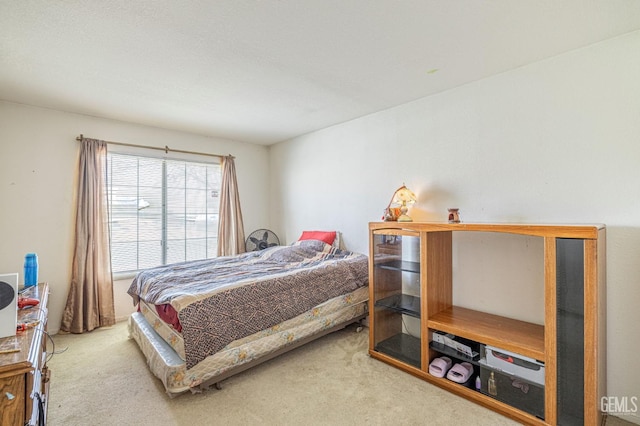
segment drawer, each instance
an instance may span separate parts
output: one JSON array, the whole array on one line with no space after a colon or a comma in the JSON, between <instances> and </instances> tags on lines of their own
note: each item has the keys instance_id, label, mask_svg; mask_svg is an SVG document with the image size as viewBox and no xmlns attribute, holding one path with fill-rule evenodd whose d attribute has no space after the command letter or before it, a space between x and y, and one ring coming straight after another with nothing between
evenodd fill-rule
<instances>
[{"instance_id":1,"label":"drawer","mask_svg":"<svg viewBox=\"0 0 640 426\"><path fill-rule=\"evenodd\" d=\"M508 375L517 376L529 381L534 382L541 386L545 385L545 365L540 361L498 348L486 345L485 349L486 357L486 362L489 367L499 370Z\"/></svg>"},{"instance_id":2,"label":"drawer","mask_svg":"<svg viewBox=\"0 0 640 426\"><path fill-rule=\"evenodd\" d=\"M497 370L495 370L481 364L480 367L481 392L493 398L503 402L535 416L544 420L544 387L516 376L509 375ZM492 373L495 386L495 392L490 392L489 383Z\"/></svg>"},{"instance_id":3,"label":"drawer","mask_svg":"<svg viewBox=\"0 0 640 426\"><path fill-rule=\"evenodd\" d=\"M0 378L0 424L5 425L21 425L25 423L25 379L24 374L20 374L12 376Z\"/></svg>"}]
</instances>

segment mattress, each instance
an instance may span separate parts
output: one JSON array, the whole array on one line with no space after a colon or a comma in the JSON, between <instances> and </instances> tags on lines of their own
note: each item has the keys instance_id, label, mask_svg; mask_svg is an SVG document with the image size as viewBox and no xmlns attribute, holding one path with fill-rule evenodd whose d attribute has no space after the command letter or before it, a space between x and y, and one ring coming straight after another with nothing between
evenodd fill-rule
<instances>
[{"instance_id":1,"label":"mattress","mask_svg":"<svg viewBox=\"0 0 640 426\"><path fill-rule=\"evenodd\" d=\"M171 326L161 319L156 310L155 305L150 304L144 300L140 300L139 307L139 311L144 317L148 323L155 331L178 355L183 361L186 360L184 345L184 339L181 333L177 331Z\"/></svg>"},{"instance_id":2,"label":"mattress","mask_svg":"<svg viewBox=\"0 0 640 426\"><path fill-rule=\"evenodd\" d=\"M233 342L272 328L309 311L327 301L366 287L368 283L368 261L365 255L336 249L318 240L303 240L289 246L277 246L257 252L244 253L239 255L172 264L141 271L134 279L128 291L136 303L142 300L148 303L145 315L153 326L162 324L151 317L157 306L161 308L160 317L171 321L182 334L161 333L191 369L207 357L219 352Z\"/></svg>"},{"instance_id":3,"label":"mattress","mask_svg":"<svg viewBox=\"0 0 640 426\"><path fill-rule=\"evenodd\" d=\"M368 287L362 287L352 292L330 299L295 317L269 328L229 343L223 349L199 362L187 370L184 358L184 343L179 334L158 317L153 306L142 304L140 311L133 314L129 320L129 335L137 342L145 356L150 369L162 382L168 394L172 396L189 390L196 391L203 383L207 383L219 376L266 356L282 348L323 332L352 319L362 317L367 313Z\"/></svg>"}]
</instances>

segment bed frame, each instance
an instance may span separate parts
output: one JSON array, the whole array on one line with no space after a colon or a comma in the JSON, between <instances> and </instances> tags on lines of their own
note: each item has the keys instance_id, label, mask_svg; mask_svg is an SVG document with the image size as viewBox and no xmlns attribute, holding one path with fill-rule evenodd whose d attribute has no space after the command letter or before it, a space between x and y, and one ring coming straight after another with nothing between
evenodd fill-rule
<instances>
[{"instance_id":1,"label":"bed frame","mask_svg":"<svg viewBox=\"0 0 640 426\"><path fill-rule=\"evenodd\" d=\"M327 335L336 331L341 330L352 324L357 323L359 324L355 332L361 332L363 328L361 322L366 316L365 314L347 321L336 325L328 329L323 330L316 334L303 338L277 350L252 361L234 368L207 381L198 387L198 390L201 391L209 388L213 385L217 389L222 389L221 382L230 377L253 367L261 364L274 358Z\"/></svg>"},{"instance_id":2,"label":"bed frame","mask_svg":"<svg viewBox=\"0 0 640 426\"><path fill-rule=\"evenodd\" d=\"M178 367L185 362L175 353L172 347L159 336L141 313L136 312L129 318L129 336L135 340L143 353L152 372L159 378L158 374L152 366L159 361L168 366ZM193 394L209 389L213 386L217 389L222 389L221 381L265 362L333 332L343 329L352 324L358 324L356 332L363 331L362 320L367 317L368 311L364 313L313 334L294 341L271 352L245 363L233 367L209 379L194 387L188 388ZM166 391L171 398L184 393L187 391L177 392ZM143 339L148 341L149 345L142 343Z\"/></svg>"}]
</instances>

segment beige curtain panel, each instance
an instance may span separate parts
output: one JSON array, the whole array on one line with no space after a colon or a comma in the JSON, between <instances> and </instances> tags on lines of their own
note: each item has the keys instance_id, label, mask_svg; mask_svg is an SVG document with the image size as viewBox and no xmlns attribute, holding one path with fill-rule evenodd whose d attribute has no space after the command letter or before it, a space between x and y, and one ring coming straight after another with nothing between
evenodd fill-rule
<instances>
[{"instance_id":1,"label":"beige curtain panel","mask_svg":"<svg viewBox=\"0 0 640 426\"><path fill-rule=\"evenodd\" d=\"M81 141L77 195L75 245L73 259L71 284L60 330L73 333L83 333L102 326L109 326L115 324L115 316L109 240L107 221L108 216L105 183L107 143L99 140L85 138Z\"/></svg>"},{"instance_id":2,"label":"beige curtain panel","mask_svg":"<svg viewBox=\"0 0 640 426\"><path fill-rule=\"evenodd\" d=\"M222 173L218 235L218 256L223 256L239 254L245 252L245 239L243 222L235 168L234 157L230 156L222 157Z\"/></svg>"}]
</instances>

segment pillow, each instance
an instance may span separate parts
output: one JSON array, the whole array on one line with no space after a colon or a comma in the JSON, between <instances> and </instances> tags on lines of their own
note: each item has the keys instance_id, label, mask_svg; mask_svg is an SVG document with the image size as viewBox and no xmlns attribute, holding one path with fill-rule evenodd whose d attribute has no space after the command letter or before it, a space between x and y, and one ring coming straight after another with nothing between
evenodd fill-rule
<instances>
[{"instance_id":1,"label":"pillow","mask_svg":"<svg viewBox=\"0 0 640 426\"><path fill-rule=\"evenodd\" d=\"M336 231L303 231L301 236L299 237L298 241L311 239L318 240L322 241L332 246L336 238Z\"/></svg>"}]
</instances>

